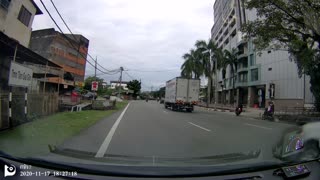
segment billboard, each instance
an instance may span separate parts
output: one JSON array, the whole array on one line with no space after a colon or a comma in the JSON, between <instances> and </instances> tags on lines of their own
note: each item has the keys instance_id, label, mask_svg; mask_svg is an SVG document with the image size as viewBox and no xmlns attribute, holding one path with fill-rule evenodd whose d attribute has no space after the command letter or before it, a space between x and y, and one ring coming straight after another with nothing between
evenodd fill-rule
<instances>
[{"instance_id":1,"label":"billboard","mask_svg":"<svg viewBox=\"0 0 320 180\"><path fill-rule=\"evenodd\" d=\"M15 62L11 62L8 85L10 86L27 87L31 86L32 81L33 73L32 69L26 67Z\"/></svg>"}]
</instances>

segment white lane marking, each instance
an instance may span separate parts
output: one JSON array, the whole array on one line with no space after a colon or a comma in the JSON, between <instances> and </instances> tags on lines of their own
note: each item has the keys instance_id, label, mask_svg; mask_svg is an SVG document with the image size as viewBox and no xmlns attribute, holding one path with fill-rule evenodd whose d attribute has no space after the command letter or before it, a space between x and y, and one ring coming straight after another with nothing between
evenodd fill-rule
<instances>
[{"instance_id":1,"label":"white lane marking","mask_svg":"<svg viewBox=\"0 0 320 180\"><path fill-rule=\"evenodd\" d=\"M190 124L197 127L209 132L212 131L208 129L195 124L191 122L188 123Z\"/></svg>"},{"instance_id":2,"label":"white lane marking","mask_svg":"<svg viewBox=\"0 0 320 180\"><path fill-rule=\"evenodd\" d=\"M162 111L167 114L169 113L167 111Z\"/></svg>"},{"instance_id":3,"label":"white lane marking","mask_svg":"<svg viewBox=\"0 0 320 180\"><path fill-rule=\"evenodd\" d=\"M99 149L95 156L96 157L103 157L108 148L109 145L115 132L115 131L117 128L124 115L130 104L131 103L129 103L120 115L112 127L110 131L102 144Z\"/></svg>"},{"instance_id":4,"label":"white lane marking","mask_svg":"<svg viewBox=\"0 0 320 180\"><path fill-rule=\"evenodd\" d=\"M261 126L247 123L245 123L246 124L244 125L251 126L264 129L268 130L272 130L272 128Z\"/></svg>"}]
</instances>

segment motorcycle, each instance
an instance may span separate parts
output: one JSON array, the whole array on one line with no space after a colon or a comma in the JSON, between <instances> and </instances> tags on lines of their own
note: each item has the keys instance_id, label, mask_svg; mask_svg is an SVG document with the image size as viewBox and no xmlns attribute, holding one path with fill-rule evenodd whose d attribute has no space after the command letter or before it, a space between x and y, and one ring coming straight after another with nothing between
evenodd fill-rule
<instances>
[{"instance_id":1,"label":"motorcycle","mask_svg":"<svg viewBox=\"0 0 320 180\"><path fill-rule=\"evenodd\" d=\"M262 116L262 120L266 120L273 121L274 119L274 105L271 101L269 104L269 107L267 108L265 108L264 114Z\"/></svg>"},{"instance_id":2,"label":"motorcycle","mask_svg":"<svg viewBox=\"0 0 320 180\"><path fill-rule=\"evenodd\" d=\"M270 112L266 109L263 115L262 116L262 120L266 120L273 121L274 119L274 117L273 112Z\"/></svg>"},{"instance_id":3,"label":"motorcycle","mask_svg":"<svg viewBox=\"0 0 320 180\"><path fill-rule=\"evenodd\" d=\"M242 112L242 106L238 106L235 110L235 112L236 116L239 116Z\"/></svg>"}]
</instances>

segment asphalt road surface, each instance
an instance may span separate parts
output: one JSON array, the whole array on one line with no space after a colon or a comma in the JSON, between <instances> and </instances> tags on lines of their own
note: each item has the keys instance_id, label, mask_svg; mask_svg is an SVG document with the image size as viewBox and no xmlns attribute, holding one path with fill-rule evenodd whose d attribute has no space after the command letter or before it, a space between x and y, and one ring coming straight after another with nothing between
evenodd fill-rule
<instances>
[{"instance_id":1,"label":"asphalt road surface","mask_svg":"<svg viewBox=\"0 0 320 180\"><path fill-rule=\"evenodd\" d=\"M196 108L193 113L181 112L172 111L164 108L164 105L154 101L132 101L124 110L116 113L111 116L100 121L91 127L64 142L59 148L86 152L97 158L111 155L166 157L201 157L218 155L232 153L247 152L253 150L261 150L264 159L272 158L272 148L279 140L284 130L293 126L292 125L252 119L242 116L237 117L234 113L218 112L209 112Z\"/></svg>"}]
</instances>

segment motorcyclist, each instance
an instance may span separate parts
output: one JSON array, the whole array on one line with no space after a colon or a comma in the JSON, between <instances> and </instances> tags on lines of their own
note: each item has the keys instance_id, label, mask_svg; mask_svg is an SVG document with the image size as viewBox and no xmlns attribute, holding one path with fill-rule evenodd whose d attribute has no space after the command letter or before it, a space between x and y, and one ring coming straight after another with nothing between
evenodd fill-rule
<instances>
[{"instance_id":1,"label":"motorcyclist","mask_svg":"<svg viewBox=\"0 0 320 180\"><path fill-rule=\"evenodd\" d=\"M243 109L243 105L240 103L237 107L235 113L236 111L236 115L240 115L241 112L242 114Z\"/></svg>"},{"instance_id":2,"label":"motorcyclist","mask_svg":"<svg viewBox=\"0 0 320 180\"><path fill-rule=\"evenodd\" d=\"M264 114L269 116L273 116L274 112L274 105L272 101L271 101L267 104L269 104L267 108L265 110Z\"/></svg>"}]
</instances>

